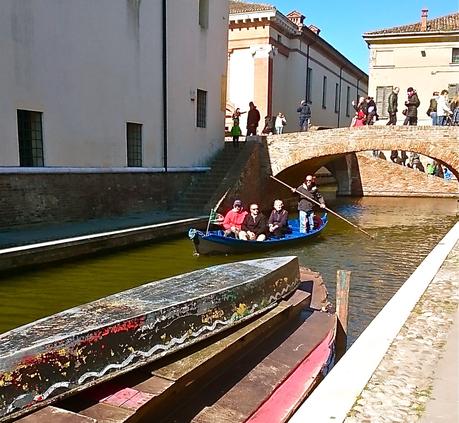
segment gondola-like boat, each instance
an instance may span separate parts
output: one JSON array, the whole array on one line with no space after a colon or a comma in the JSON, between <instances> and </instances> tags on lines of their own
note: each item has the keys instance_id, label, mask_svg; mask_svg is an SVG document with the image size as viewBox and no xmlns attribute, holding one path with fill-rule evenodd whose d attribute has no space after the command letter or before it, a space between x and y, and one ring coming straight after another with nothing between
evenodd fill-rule
<instances>
[{"instance_id":1,"label":"gondola-like boat","mask_svg":"<svg viewBox=\"0 0 459 423\"><path fill-rule=\"evenodd\" d=\"M212 230L207 233L193 228L189 229L188 236L193 242L196 253L205 255L212 254L233 254L262 251L268 250L281 247L285 247L317 237L321 233L328 223L328 218L325 212L318 221L318 223L315 228L307 233L300 233L298 220L289 220L289 226L293 232L282 237L271 237L264 241L245 241L230 237L225 237L222 230Z\"/></svg>"},{"instance_id":2,"label":"gondola-like boat","mask_svg":"<svg viewBox=\"0 0 459 423\"><path fill-rule=\"evenodd\" d=\"M278 302L296 290L300 281L297 256L252 260L216 266L149 283L93 302L58 313L0 335L0 421L7 419L50 403L83 390L182 349L241 323L276 306Z\"/></svg>"}]
</instances>

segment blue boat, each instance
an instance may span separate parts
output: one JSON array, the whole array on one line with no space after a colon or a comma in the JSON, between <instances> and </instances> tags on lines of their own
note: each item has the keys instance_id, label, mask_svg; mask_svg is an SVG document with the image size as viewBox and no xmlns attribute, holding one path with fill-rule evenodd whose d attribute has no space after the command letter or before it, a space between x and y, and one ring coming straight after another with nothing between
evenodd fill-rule
<instances>
[{"instance_id":1,"label":"blue boat","mask_svg":"<svg viewBox=\"0 0 459 423\"><path fill-rule=\"evenodd\" d=\"M307 233L303 233L299 232L299 223L297 219L293 220L289 220L289 226L293 232L282 237L273 237L263 241L249 241L241 240L231 237L225 237L222 230L212 230L207 233L193 228L189 229L188 236L193 242L196 253L205 255L216 254L233 254L263 251L281 247L285 247L314 238L320 234L328 223L328 218L326 213L321 216L321 220L319 226Z\"/></svg>"}]
</instances>

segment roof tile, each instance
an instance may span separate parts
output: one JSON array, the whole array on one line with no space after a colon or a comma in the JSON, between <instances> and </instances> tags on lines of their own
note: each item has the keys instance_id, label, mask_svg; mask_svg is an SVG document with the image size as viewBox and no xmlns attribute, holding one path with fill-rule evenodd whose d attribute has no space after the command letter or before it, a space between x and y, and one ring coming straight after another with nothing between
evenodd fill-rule
<instances>
[{"instance_id":1,"label":"roof tile","mask_svg":"<svg viewBox=\"0 0 459 423\"><path fill-rule=\"evenodd\" d=\"M276 10L274 6L268 4L260 3L256 3L234 0L230 0L230 14L247 13Z\"/></svg>"}]
</instances>

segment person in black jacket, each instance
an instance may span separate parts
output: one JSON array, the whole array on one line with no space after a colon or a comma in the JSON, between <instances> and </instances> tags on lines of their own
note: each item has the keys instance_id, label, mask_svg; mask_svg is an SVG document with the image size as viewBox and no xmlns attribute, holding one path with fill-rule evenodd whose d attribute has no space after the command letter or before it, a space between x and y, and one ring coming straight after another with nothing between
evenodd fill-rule
<instances>
[{"instance_id":1,"label":"person in black jacket","mask_svg":"<svg viewBox=\"0 0 459 423\"><path fill-rule=\"evenodd\" d=\"M265 216L259 211L259 206L256 204L250 204L250 213L246 215L243 222L241 226L241 230L239 233L239 239L244 240L251 240L264 241L266 238L267 227L266 220Z\"/></svg>"},{"instance_id":2,"label":"person in black jacket","mask_svg":"<svg viewBox=\"0 0 459 423\"><path fill-rule=\"evenodd\" d=\"M398 99L399 87L394 87L391 93L388 98L388 104L387 111L389 115L389 121L385 124L388 125L396 125L397 120L397 116L396 116L398 109Z\"/></svg>"},{"instance_id":3,"label":"person in black jacket","mask_svg":"<svg viewBox=\"0 0 459 423\"><path fill-rule=\"evenodd\" d=\"M418 117L417 110L420 104L420 102L417 94L413 87L409 87L407 90L407 94L408 98L405 102L405 105L407 108L406 118L403 125L417 125Z\"/></svg>"},{"instance_id":4,"label":"person in black jacket","mask_svg":"<svg viewBox=\"0 0 459 423\"><path fill-rule=\"evenodd\" d=\"M282 207L284 206L282 200L274 200L274 207L268 220L268 227L269 235L276 237L281 237L288 233L291 233L291 230L288 225L288 212Z\"/></svg>"},{"instance_id":5,"label":"person in black jacket","mask_svg":"<svg viewBox=\"0 0 459 423\"><path fill-rule=\"evenodd\" d=\"M310 231L314 228L314 215L313 210L315 203L308 199L312 199L319 203L321 208L326 208L325 202L314 181L312 175L307 175L304 182L296 190L292 188L292 191L300 193L298 205L300 229L300 233L306 233Z\"/></svg>"}]
</instances>

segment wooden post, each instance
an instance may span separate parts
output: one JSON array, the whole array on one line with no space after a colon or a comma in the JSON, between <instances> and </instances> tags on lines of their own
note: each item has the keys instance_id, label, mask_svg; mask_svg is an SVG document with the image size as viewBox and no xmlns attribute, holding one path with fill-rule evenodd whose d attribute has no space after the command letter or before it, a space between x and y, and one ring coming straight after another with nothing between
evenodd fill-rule
<instances>
[{"instance_id":1,"label":"wooden post","mask_svg":"<svg viewBox=\"0 0 459 423\"><path fill-rule=\"evenodd\" d=\"M336 308L337 322L336 345L335 362L339 361L346 351L347 347L348 312L348 305L350 285L350 281L351 271L339 270L337 272L336 295Z\"/></svg>"}]
</instances>

